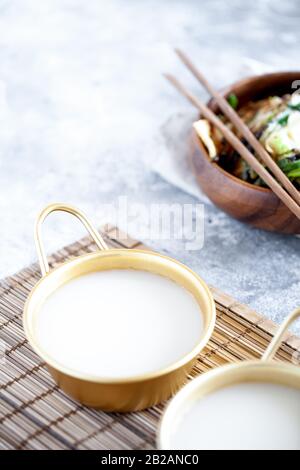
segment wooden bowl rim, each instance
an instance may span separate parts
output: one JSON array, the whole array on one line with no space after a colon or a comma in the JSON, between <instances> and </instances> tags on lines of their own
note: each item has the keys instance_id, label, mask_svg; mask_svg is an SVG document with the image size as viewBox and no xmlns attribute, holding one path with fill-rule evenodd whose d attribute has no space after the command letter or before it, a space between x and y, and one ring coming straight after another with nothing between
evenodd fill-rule
<instances>
[{"instance_id":1,"label":"wooden bowl rim","mask_svg":"<svg viewBox=\"0 0 300 470\"><path fill-rule=\"evenodd\" d=\"M272 191L268 188L257 186L253 184L246 181L242 180L228 171L227 171L223 168L216 162L212 161L205 148L201 146L201 151L203 154L206 160L218 171L224 174L227 178L231 179L236 183L246 187L251 190L258 191L266 193L272 193ZM199 143L200 139L195 130L193 128L193 133L195 137L197 140L197 145L200 146ZM203 149L205 150L203 153Z\"/></svg>"},{"instance_id":2,"label":"wooden bowl rim","mask_svg":"<svg viewBox=\"0 0 300 470\"><path fill-rule=\"evenodd\" d=\"M242 78L225 87L220 90L220 93L225 96L234 91L235 88L257 80L261 78L274 78L285 75L287 79L289 75L290 76L297 75L300 77L300 71L294 71L290 71L274 72L254 75L247 77ZM239 178L223 168L217 162L213 162L209 156L205 147L201 142L201 151L208 162L212 165L219 171L231 179L236 183L246 187L254 191L259 191L268 194L274 193L271 189L255 185ZM200 139L195 130L193 128L193 132L199 146ZM208 103L209 108L214 100L214 99L212 97Z\"/></svg>"}]
</instances>

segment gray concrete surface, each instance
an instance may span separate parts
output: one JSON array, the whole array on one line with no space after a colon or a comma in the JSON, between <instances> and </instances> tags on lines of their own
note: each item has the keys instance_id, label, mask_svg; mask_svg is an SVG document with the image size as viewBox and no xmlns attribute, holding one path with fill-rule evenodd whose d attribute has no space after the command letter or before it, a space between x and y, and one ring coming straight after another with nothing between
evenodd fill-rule
<instances>
[{"instance_id":1,"label":"gray concrete surface","mask_svg":"<svg viewBox=\"0 0 300 470\"><path fill-rule=\"evenodd\" d=\"M0 277L8 275L36 259L32 231L35 215L48 202L63 201L78 205L98 223L109 219L110 214L103 209L102 204L115 202L119 195L126 195L131 203L138 201L149 207L152 202L205 203L205 242L202 250L194 252L184 250L184 240L163 240L150 242L153 247L185 262L202 275L205 279L278 322L293 308L299 304L299 239L254 230L231 219L214 207L199 191L186 164L186 134L195 116L194 110L166 84L160 73L170 70L201 96L205 96L195 82L179 63L172 50L173 46L180 46L191 54L215 85L222 86L243 76L266 71L299 68L300 3L296 1L262 0L258 2L246 2L242 0L164 1L113 0L105 2L77 0L12 1L0 0L0 50L1 54L0 87L0 213L1 220ZM81 229L72 221L59 215L51 218L44 229L48 252L82 235ZM130 225L133 236L140 236L143 221L137 219Z\"/></svg>"}]
</instances>

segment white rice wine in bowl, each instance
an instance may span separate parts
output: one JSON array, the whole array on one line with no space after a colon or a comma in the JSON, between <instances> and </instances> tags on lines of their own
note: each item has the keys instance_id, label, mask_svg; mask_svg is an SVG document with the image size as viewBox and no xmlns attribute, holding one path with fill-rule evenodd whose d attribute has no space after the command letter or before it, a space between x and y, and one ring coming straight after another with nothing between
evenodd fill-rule
<instances>
[{"instance_id":1,"label":"white rice wine in bowl","mask_svg":"<svg viewBox=\"0 0 300 470\"><path fill-rule=\"evenodd\" d=\"M35 320L35 331L37 342L51 359L76 373L102 378L119 379L138 376L158 371L171 365L192 351L199 341L203 332L204 323L200 307L194 296L183 287L167 277L146 271L127 269L113 269L89 273L69 281L50 294L43 303Z\"/></svg>"},{"instance_id":2,"label":"white rice wine in bowl","mask_svg":"<svg viewBox=\"0 0 300 470\"><path fill-rule=\"evenodd\" d=\"M30 293L24 306L23 323L25 334L30 346L43 360L56 383L63 391L82 404L108 411L124 412L142 410L166 400L182 386L197 359L197 355L201 352L209 340L215 324L216 312L213 296L205 282L188 267L169 257L143 249L110 248L99 232L81 211L66 204L57 203L46 206L38 215L35 227L35 239L42 276ZM42 240L42 225L47 215L58 211L69 213L79 219L86 228L97 247L97 251L90 251L72 259L68 259L51 270Z\"/></svg>"},{"instance_id":3,"label":"white rice wine in bowl","mask_svg":"<svg viewBox=\"0 0 300 470\"><path fill-rule=\"evenodd\" d=\"M300 450L300 389L274 383L260 382L245 382L224 387L197 399L196 397L188 403L177 418L176 424L169 437L169 445L171 449L244 450Z\"/></svg>"}]
</instances>

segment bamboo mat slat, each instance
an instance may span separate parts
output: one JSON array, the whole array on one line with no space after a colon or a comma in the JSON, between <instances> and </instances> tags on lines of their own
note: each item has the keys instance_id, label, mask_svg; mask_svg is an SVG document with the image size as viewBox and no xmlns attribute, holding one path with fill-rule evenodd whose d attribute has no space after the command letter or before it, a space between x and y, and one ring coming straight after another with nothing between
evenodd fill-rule
<instances>
[{"instance_id":1,"label":"bamboo mat slat","mask_svg":"<svg viewBox=\"0 0 300 470\"><path fill-rule=\"evenodd\" d=\"M154 449L157 425L165 404L141 412L125 414L109 413L84 407L67 396L55 385L44 364L31 349L24 336L22 325L22 314L24 303L30 291L40 277L40 270L36 263L0 282L0 449ZM276 329L276 325L217 289L211 287L217 306L217 322L214 334L205 349L199 356L197 363L190 374L190 378L224 364L248 359L259 358L269 343ZM86 237L60 250L50 258L50 264L53 268L64 260L95 250L95 245ZM106 225L103 231L107 242L110 246L132 248L143 247L138 241L131 239L114 227ZM277 355L278 360L291 362L293 354L300 349L300 338L288 333Z\"/></svg>"}]
</instances>

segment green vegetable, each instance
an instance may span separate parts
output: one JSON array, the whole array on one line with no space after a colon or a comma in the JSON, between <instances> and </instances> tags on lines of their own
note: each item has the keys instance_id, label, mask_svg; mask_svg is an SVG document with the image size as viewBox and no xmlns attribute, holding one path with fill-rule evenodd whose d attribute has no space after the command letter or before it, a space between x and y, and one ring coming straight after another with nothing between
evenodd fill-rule
<instances>
[{"instance_id":1,"label":"green vegetable","mask_svg":"<svg viewBox=\"0 0 300 470\"><path fill-rule=\"evenodd\" d=\"M288 139L286 137L285 133L281 132L275 132L269 136L267 140L269 145L273 150L276 155L281 155L291 151L292 150L290 147Z\"/></svg>"},{"instance_id":2,"label":"green vegetable","mask_svg":"<svg viewBox=\"0 0 300 470\"><path fill-rule=\"evenodd\" d=\"M286 158L278 161L278 165L282 170L283 172L288 174L289 172L300 169L300 160L292 161L290 159Z\"/></svg>"},{"instance_id":3,"label":"green vegetable","mask_svg":"<svg viewBox=\"0 0 300 470\"><path fill-rule=\"evenodd\" d=\"M290 178L300 178L300 167L298 168L297 168L287 173L287 176Z\"/></svg>"},{"instance_id":4,"label":"green vegetable","mask_svg":"<svg viewBox=\"0 0 300 470\"><path fill-rule=\"evenodd\" d=\"M238 105L238 100L237 96L233 93L232 93L228 96L227 100L230 105L233 109L237 109Z\"/></svg>"},{"instance_id":5,"label":"green vegetable","mask_svg":"<svg viewBox=\"0 0 300 470\"><path fill-rule=\"evenodd\" d=\"M290 104L286 105L289 106L287 107L293 110L300 111L300 103L296 104Z\"/></svg>"},{"instance_id":6,"label":"green vegetable","mask_svg":"<svg viewBox=\"0 0 300 470\"><path fill-rule=\"evenodd\" d=\"M289 113L286 113L282 115L277 121L278 124L282 126L286 126L288 122L289 117Z\"/></svg>"}]
</instances>

